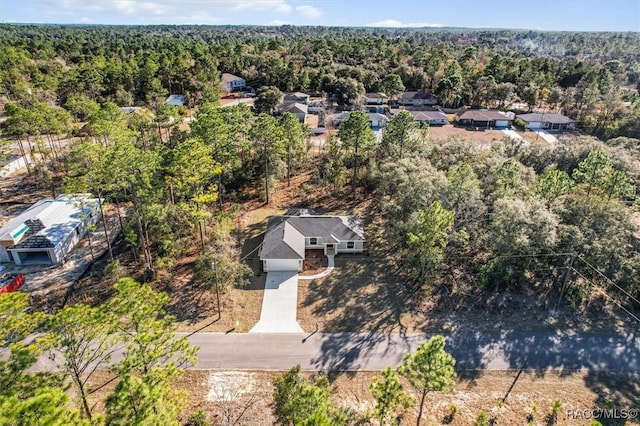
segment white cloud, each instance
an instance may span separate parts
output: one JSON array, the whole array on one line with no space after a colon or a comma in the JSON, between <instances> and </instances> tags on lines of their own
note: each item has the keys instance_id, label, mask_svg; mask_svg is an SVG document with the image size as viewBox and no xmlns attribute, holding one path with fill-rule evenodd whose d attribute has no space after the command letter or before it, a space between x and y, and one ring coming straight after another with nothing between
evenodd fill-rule
<instances>
[{"instance_id":1,"label":"white cloud","mask_svg":"<svg viewBox=\"0 0 640 426\"><path fill-rule=\"evenodd\" d=\"M50 5L62 14L66 15L66 22L80 22L84 18L89 18L93 22L106 22L121 19L125 24L132 21L146 23L205 24L236 23L237 17L249 13L259 13L264 14L266 19L275 18L279 15L284 15L292 13L294 9L290 4L292 0L21 0Z\"/></svg>"},{"instance_id":2,"label":"white cloud","mask_svg":"<svg viewBox=\"0 0 640 426\"><path fill-rule=\"evenodd\" d=\"M285 21L281 20L272 20L267 23L267 25L271 26L275 26L290 25L290 22Z\"/></svg>"},{"instance_id":3,"label":"white cloud","mask_svg":"<svg viewBox=\"0 0 640 426\"><path fill-rule=\"evenodd\" d=\"M320 17L324 14L322 10L310 5L302 5L296 7L296 11L301 15L306 18L311 19L315 19Z\"/></svg>"},{"instance_id":4,"label":"white cloud","mask_svg":"<svg viewBox=\"0 0 640 426\"><path fill-rule=\"evenodd\" d=\"M292 7L284 0L239 0L241 1L229 2L218 2L221 3L229 3L233 4L232 10L239 11L272 11L281 14L287 14L292 11Z\"/></svg>"},{"instance_id":5,"label":"white cloud","mask_svg":"<svg viewBox=\"0 0 640 426\"><path fill-rule=\"evenodd\" d=\"M442 27L442 24L432 23L403 23L400 21L392 19L387 19L389 20L385 20L372 23L366 24L367 27L377 27L400 28L408 28L437 27Z\"/></svg>"},{"instance_id":6,"label":"white cloud","mask_svg":"<svg viewBox=\"0 0 640 426\"><path fill-rule=\"evenodd\" d=\"M79 21L80 23L87 24L92 22L92 19L88 17L84 16L79 19Z\"/></svg>"}]
</instances>

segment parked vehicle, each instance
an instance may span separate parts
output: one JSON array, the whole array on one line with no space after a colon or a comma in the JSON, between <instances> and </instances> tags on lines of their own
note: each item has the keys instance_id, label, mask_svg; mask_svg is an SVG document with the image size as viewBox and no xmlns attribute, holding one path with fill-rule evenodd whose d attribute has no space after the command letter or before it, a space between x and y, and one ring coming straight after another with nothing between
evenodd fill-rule
<instances>
[{"instance_id":1,"label":"parked vehicle","mask_svg":"<svg viewBox=\"0 0 640 426\"><path fill-rule=\"evenodd\" d=\"M13 292L17 291L25 282L25 278L24 274L20 273L20 274L8 276L0 282L0 294L6 293Z\"/></svg>"}]
</instances>

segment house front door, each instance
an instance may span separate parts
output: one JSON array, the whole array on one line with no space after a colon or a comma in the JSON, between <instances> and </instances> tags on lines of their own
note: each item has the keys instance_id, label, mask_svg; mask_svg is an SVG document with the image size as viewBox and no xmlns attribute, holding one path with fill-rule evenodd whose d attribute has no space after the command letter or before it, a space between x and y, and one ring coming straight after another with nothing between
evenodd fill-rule
<instances>
[{"instance_id":1,"label":"house front door","mask_svg":"<svg viewBox=\"0 0 640 426\"><path fill-rule=\"evenodd\" d=\"M333 244L326 244L325 247L325 255L335 255L335 245Z\"/></svg>"}]
</instances>

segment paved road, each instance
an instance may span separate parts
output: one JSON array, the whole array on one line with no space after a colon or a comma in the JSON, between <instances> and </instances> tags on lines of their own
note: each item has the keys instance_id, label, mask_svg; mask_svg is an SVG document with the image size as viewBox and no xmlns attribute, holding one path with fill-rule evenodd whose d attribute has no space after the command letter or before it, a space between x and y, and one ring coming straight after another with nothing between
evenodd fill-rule
<instances>
[{"instance_id":1,"label":"paved road","mask_svg":"<svg viewBox=\"0 0 640 426\"><path fill-rule=\"evenodd\" d=\"M404 354L414 350L418 344L428 339L430 335L421 334L401 335L341 333L335 334L272 334L250 333L246 334L198 333L189 337L191 343L200 347L198 364L194 369L216 369L287 370L299 363L304 370L339 371L378 370L397 365ZM457 370L498 370L527 369L569 371L577 370L624 371L640 373L640 339L636 333L623 334L594 334L584 333L574 334L498 332L477 334L455 334L447 336L447 350L457 359ZM58 354L54 362L44 355L32 370L51 371L60 360Z\"/></svg>"},{"instance_id":2,"label":"paved road","mask_svg":"<svg viewBox=\"0 0 640 426\"><path fill-rule=\"evenodd\" d=\"M399 334L359 334L349 333L304 335L300 334L230 334L201 333L190 337L191 343L200 346L198 369L260 369L277 370L288 369L297 364L308 370L343 371L348 370L379 370L399 363L403 355L415 349L418 344L428 339L431 335L417 334L403 336ZM447 349L457 359L457 368L461 370L500 370L525 368L530 369L572 370L583 369L627 371L640 372L640 340L636 335L596 334L513 333L457 334L447 336Z\"/></svg>"}]
</instances>

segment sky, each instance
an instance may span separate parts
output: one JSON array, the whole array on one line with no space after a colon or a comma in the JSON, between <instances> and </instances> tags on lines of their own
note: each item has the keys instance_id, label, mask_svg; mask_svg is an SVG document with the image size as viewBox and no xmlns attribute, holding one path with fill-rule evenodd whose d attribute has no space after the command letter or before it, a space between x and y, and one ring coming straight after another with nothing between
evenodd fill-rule
<instances>
[{"instance_id":1,"label":"sky","mask_svg":"<svg viewBox=\"0 0 640 426\"><path fill-rule=\"evenodd\" d=\"M503 28L574 31L629 31L640 32L640 0L382 0L92 0L0 0L0 22L11 23L104 24L132 25L145 24L277 25L369 26L382 27L442 27Z\"/></svg>"}]
</instances>

